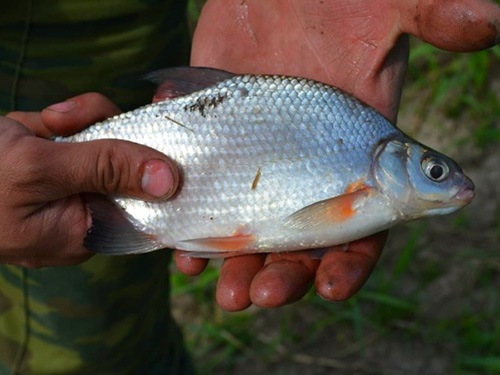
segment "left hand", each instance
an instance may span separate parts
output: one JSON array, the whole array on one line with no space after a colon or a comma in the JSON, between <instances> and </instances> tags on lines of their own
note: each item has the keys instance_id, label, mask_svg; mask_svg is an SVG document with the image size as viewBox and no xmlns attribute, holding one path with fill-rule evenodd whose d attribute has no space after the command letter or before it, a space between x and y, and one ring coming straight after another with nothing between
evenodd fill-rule
<instances>
[{"instance_id":1,"label":"left hand","mask_svg":"<svg viewBox=\"0 0 500 375\"><path fill-rule=\"evenodd\" d=\"M495 44L499 37L500 11L498 6L485 0L454 0L439 2L428 0L407 1L403 0L251 0L209 0L203 10L194 36L191 62L192 66L209 66L237 73L270 73L305 77L331 84L351 93L374 108L395 123L408 59L408 39L405 33L410 33L435 46L452 51L472 51L487 48ZM220 306L227 310L241 310L253 304L264 307L275 307L298 300L306 293L313 279L319 294L327 300L343 300L354 294L367 280L381 253L387 236L384 232L350 243L348 251L329 251L320 262L308 257L307 252L297 252L284 254L252 255L230 258L225 261L220 274L216 297ZM186 274L197 274L204 269L207 261L180 256L178 251L175 257L178 268Z\"/></svg>"},{"instance_id":2,"label":"left hand","mask_svg":"<svg viewBox=\"0 0 500 375\"><path fill-rule=\"evenodd\" d=\"M118 194L149 201L168 199L176 190L178 178L176 167L168 157L158 151L145 146L121 140L100 140L77 143L60 143L47 140L41 137L73 133L95 122L119 113L119 109L104 96L94 93L80 95L39 112L11 112L5 117L0 117L0 217L0 263L7 263L31 268L72 265L80 263L94 255L83 246L84 238L91 225L91 216L82 193Z\"/></svg>"}]
</instances>

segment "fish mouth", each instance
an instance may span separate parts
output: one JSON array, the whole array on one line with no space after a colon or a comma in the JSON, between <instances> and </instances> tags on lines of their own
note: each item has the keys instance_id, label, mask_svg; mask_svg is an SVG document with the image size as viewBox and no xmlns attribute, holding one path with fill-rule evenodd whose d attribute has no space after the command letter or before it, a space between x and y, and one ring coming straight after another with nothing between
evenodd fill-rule
<instances>
[{"instance_id":1,"label":"fish mouth","mask_svg":"<svg viewBox=\"0 0 500 375\"><path fill-rule=\"evenodd\" d=\"M466 204L470 202L474 198L475 194L474 190L469 188L462 188L456 195L455 193L455 199Z\"/></svg>"},{"instance_id":2,"label":"fish mouth","mask_svg":"<svg viewBox=\"0 0 500 375\"><path fill-rule=\"evenodd\" d=\"M465 205L471 202L475 195L474 186L473 182L469 179L468 178L465 182L465 186L464 186L455 194L454 198L458 201L464 205Z\"/></svg>"}]
</instances>

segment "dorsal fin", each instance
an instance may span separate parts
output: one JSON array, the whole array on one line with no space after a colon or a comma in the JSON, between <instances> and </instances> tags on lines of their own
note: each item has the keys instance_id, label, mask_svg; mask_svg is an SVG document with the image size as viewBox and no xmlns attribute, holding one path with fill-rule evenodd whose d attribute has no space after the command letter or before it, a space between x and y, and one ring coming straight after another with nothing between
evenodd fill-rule
<instances>
[{"instance_id":1,"label":"dorsal fin","mask_svg":"<svg viewBox=\"0 0 500 375\"><path fill-rule=\"evenodd\" d=\"M156 71L148 74L144 78L158 85L157 91L154 96L154 101L169 99L190 94L194 92L199 91L235 76L235 74L222 70L204 67L176 67L174 68L168 68Z\"/></svg>"}]
</instances>

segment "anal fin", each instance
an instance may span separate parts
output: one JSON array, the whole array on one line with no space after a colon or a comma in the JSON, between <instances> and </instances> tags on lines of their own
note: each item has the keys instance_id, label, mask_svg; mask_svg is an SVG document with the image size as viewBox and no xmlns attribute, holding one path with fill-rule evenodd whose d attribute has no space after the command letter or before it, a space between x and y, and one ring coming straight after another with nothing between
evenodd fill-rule
<instances>
[{"instance_id":1,"label":"anal fin","mask_svg":"<svg viewBox=\"0 0 500 375\"><path fill-rule=\"evenodd\" d=\"M196 257L210 258L219 257L228 257L252 253L256 251L252 249L252 245L256 242L254 236L250 234L235 234L235 235L224 237L210 237L184 240L179 242L176 247L182 250L187 251L189 256Z\"/></svg>"}]
</instances>

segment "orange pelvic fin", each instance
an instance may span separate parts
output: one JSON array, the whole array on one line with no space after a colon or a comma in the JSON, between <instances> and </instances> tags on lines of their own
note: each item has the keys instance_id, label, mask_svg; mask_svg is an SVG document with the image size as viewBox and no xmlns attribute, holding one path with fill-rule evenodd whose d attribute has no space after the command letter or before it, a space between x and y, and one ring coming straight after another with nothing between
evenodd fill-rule
<instances>
[{"instance_id":1,"label":"orange pelvic fin","mask_svg":"<svg viewBox=\"0 0 500 375\"><path fill-rule=\"evenodd\" d=\"M363 178L360 179L348 185L345 191L345 193L351 193L359 190L370 189L370 187L366 185Z\"/></svg>"},{"instance_id":2,"label":"orange pelvic fin","mask_svg":"<svg viewBox=\"0 0 500 375\"><path fill-rule=\"evenodd\" d=\"M235 233L234 235L225 237L210 237L186 240L182 242L179 248L189 252L188 256L209 258L216 257L228 257L246 254L254 252L252 249L253 244L255 244L255 239L253 235Z\"/></svg>"},{"instance_id":3,"label":"orange pelvic fin","mask_svg":"<svg viewBox=\"0 0 500 375\"><path fill-rule=\"evenodd\" d=\"M318 227L322 225L329 225L346 221L356 214L356 205L360 200L368 197L373 189L361 183L356 189L339 196L321 201L315 203L299 210L288 217L285 222L286 226L296 229L308 229L314 227ZM352 189L348 186L348 190Z\"/></svg>"}]
</instances>

